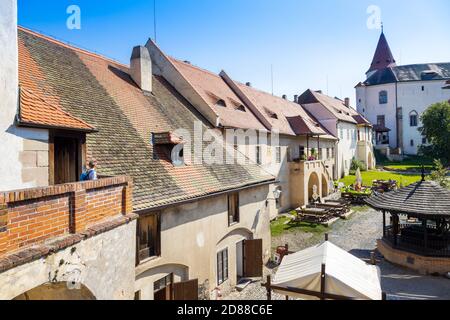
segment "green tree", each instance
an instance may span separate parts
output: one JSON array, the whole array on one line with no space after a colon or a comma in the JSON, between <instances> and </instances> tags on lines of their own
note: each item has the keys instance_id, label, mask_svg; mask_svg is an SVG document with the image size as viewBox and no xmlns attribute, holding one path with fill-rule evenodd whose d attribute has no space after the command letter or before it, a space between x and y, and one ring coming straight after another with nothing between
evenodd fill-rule
<instances>
[{"instance_id":1,"label":"green tree","mask_svg":"<svg viewBox=\"0 0 450 320\"><path fill-rule=\"evenodd\" d=\"M446 188L450 188L450 182L447 175L449 171L444 166L441 161L437 160L434 161L435 166L435 170L431 172L430 179L438 183L443 187Z\"/></svg>"},{"instance_id":2,"label":"green tree","mask_svg":"<svg viewBox=\"0 0 450 320\"><path fill-rule=\"evenodd\" d=\"M446 162L446 164L450 163L450 102L442 102L431 105L422 115L421 120L423 126L419 129L422 135L431 143L431 147L422 150L427 156L431 155L437 158L442 159Z\"/></svg>"}]
</instances>

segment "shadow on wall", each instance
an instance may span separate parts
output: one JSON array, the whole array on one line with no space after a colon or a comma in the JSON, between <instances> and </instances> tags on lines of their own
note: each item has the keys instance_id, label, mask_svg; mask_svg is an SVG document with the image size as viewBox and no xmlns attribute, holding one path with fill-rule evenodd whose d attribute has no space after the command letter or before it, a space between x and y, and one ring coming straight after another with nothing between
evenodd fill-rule
<instances>
[{"instance_id":1,"label":"shadow on wall","mask_svg":"<svg viewBox=\"0 0 450 320\"><path fill-rule=\"evenodd\" d=\"M26 292L13 299L14 300L43 300L47 301L56 300L96 300L95 296L92 293L87 287L81 284L74 284L63 282L58 283L47 283Z\"/></svg>"}]
</instances>

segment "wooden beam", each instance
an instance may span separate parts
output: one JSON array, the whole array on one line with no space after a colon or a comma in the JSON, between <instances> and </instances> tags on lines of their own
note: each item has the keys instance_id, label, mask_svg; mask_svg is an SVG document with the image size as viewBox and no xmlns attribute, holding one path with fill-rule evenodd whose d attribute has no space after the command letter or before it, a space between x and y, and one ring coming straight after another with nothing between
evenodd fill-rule
<instances>
[{"instance_id":1,"label":"wooden beam","mask_svg":"<svg viewBox=\"0 0 450 320\"><path fill-rule=\"evenodd\" d=\"M377 264L375 256L375 252L371 252L370 255L370 262L372 265L376 265Z\"/></svg>"},{"instance_id":2,"label":"wooden beam","mask_svg":"<svg viewBox=\"0 0 450 320\"><path fill-rule=\"evenodd\" d=\"M319 298L320 298L324 297L325 299L336 300L357 300L356 298L333 294L327 293L323 294L319 292L303 289L291 287L285 287L270 285L271 290L277 290L277 291L293 293L308 296ZM268 285L266 284L261 285L265 287Z\"/></svg>"},{"instance_id":3,"label":"wooden beam","mask_svg":"<svg viewBox=\"0 0 450 320\"><path fill-rule=\"evenodd\" d=\"M271 277L269 274L267 277L266 287L267 293L267 300L270 301L272 300L271 291L272 291L271 284Z\"/></svg>"}]
</instances>

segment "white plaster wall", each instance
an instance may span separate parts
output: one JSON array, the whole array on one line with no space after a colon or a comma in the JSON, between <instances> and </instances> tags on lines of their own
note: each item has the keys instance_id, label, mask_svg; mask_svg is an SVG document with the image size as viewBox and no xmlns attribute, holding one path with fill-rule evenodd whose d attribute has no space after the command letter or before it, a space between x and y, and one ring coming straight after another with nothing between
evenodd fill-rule
<instances>
[{"instance_id":1,"label":"white plaster wall","mask_svg":"<svg viewBox=\"0 0 450 320\"><path fill-rule=\"evenodd\" d=\"M403 142L405 154L409 154L413 155L417 154L419 146L422 145L422 136L418 130L423 125L420 121L420 117L428 107L435 103L450 100L450 90L444 90L445 81L418 81L416 82L404 82L398 84L398 104L403 110ZM415 111L419 114L417 127L411 127L409 116L412 111ZM410 142L412 140L414 141L414 145L412 148ZM424 91L422 91L422 86L424 86Z\"/></svg>"},{"instance_id":2,"label":"white plaster wall","mask_svg":"<svg viewBox=\"0 0 450 320\"><path fill-rule=\"evenodd\" d=\"M0 300L8 300L13 299L25 292L52 281L59 282L76 281L86 286L98 300L130 300L134 298L135 263L136 241L136 221L127 224L84 241L74 246L58 252L45 258L9 270L0 274Z\"/></svg>"},{"instance_id":3,"label":"white plaster wall","mask_svg":"<svg viewBox=\"0 0 450 320\"><path fill-rule=\"evenodd\" d=\"M377 116L385 115L386 128L392 129L389 134L390 140L390 148L397 148L396 115L396 84L386 84L384 85L380 85L357 88L357 111L360 113L373 124L377 124ZM388 91L388 104L379 104L379 92L384 90ZM358 102L360 98L362 102Z\"/></svg>"},{"instance_id":4,"label":"white plaster wall","mask_svg":"<svg viewBox=\"0 0 450 320\"><path fill-rule=\"evenodd\" d=\"M337 128L339 141L337 149L337 171L340 177L348 175L350 170L352 159L356 158L357 146L357 125L345 122L338 122ZM341 129L343 133L343 137L341 137Z\"/></svg>"},{"instance_id":5,"label":"white plaster wall","mask_svg":"<svg viewBox=\"0 0 450 320\"><path fill-rule=\"evenodd\" d=\"M21 187L21 167L18 162L18 158L22 145L21 139L16 136L17 129L13 126L18 104L18 58L17 35L17 7L16 0L2 0L0 3L0 66L0 155L0 165L3 175L0 185L0 190L15 189Z\"/></svg>"},{"instance_id":6,"label":"white plaster wall","mask_svg":"<svg viewBox=\"0 0 450 320\"><path fill-rule=\"evenodd\" d=\"M48 143L48 130L18 128L15 124L15 119L18 108L18 57L17 34L17 5L16 0L1 0L0 5L0 107L0 167L2 174L2 179L0 179L0 191L10 190L40 186L46 186L48 183L48 166L44 169L45 160L38 164L37 158L33 165L33 158L36 156L30 153L34 152L39 152L42 160L45 150L29 150L27 147L33 143L27 143L28 140Z\"/></svg>"},{"instance_id":7,"label":"white plaster wall","mask_svg":"<svg viewBox=\"0 0 450 320\"><path fill-rule=\"evenodd\" d=\"M228 213L227 196L220 196L164 210L161 214L161 257L143 263L136 268L136 282L135 291L141 291L141 299L153 299L153 283L175 271L176 280L199 279L199 284L207 286L208 293L216 287L216 256L219 251L225 248L229 249L229 280L221 286L224 290L228 290L236 284L236 242L245 239L263 239L263 251L265 262L270 256L271 242L269 214L266 207L266 202L269 192L269 185L244 190L240 192L240 222L231 226L228 225Z\"/></svg>"}]
</instances>

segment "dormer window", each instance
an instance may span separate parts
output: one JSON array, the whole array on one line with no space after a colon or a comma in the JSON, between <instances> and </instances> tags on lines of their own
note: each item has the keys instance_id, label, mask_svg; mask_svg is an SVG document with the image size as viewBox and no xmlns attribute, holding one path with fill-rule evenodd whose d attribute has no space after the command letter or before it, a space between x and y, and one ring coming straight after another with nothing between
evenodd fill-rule
<instances>
[{"instance_id":1,"label":"dormer window","mask_svg":"<svg viewBox=\"0 0 450 320\"><path fill-rule=\"evenodd\" d=\"M176 135L170 132L165 132L163 133L152 133L152 144L154 148L154 159L170 161L175 167L185 166L184 151L184 143L183 138Z\"/></svg>"},{"instance_id":2,"label":"dormer window","mask_svg":"<svg viewBox=\"0 0 450 320\"><path fill-rule=\"evenodd\" d=\"M388 95L387 91L384 90L379 93L379 104L387 104L388 102Z\"/></svg>"},{"instance_id":3,"label":"dormer window","mask_svg":"<svg viewBox=\"0 0 450 320\"><path fill-rule=\"evenodd\" d=\"M246 110L244 106L242 105L239 106L235 109L242 112L246 112Z\"/></svg>"},{"instance_id":4,"label":"dormer window","mask_svg":"<svg viewBox=\"0 0 450 320\"><path fill-rule=\"evenodd\" d=\"M266 108L265 107L265 111L268 116L273 119L278 119L278 115L275 113Z\"/></svg>"},{"instance_id":5,"label":"dormer window","mask_svg":"<svg viewBox=\"0 0 450 320\"><path fill-rule=\"evenodd\" d=\"M226 104L224 100L222 99L221 99L217 101L215 105L218 107L226 107Z\"/></svg>"}]
</instances>

